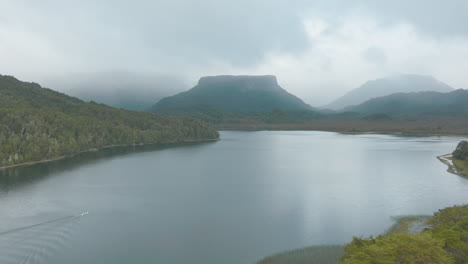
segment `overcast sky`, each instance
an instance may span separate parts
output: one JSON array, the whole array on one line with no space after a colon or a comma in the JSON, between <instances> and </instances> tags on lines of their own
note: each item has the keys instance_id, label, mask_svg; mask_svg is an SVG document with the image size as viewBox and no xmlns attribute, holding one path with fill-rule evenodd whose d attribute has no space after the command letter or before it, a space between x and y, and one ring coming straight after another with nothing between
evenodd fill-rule
<instances>
[{"instance_id":1,"label":"overcast sky","mask_svg":"<svg viewBox=\"0 0 468 264\"><path fill-rule=\"evenodd\" d=\"M82 0L78 1L56 0L0 0L0 74L12 75L27 81L46 82L56 76L105 72L149 73L180 78L188 87L194 85L201 76L225 74L275 74L284 88L313 105L321 105L368 80L399 73L410 73L430 75L456 88L468 88L468 0L423 0L315 1L309 0L147 0L143 1L103 0Z\"/></svg>"}]
</instances>

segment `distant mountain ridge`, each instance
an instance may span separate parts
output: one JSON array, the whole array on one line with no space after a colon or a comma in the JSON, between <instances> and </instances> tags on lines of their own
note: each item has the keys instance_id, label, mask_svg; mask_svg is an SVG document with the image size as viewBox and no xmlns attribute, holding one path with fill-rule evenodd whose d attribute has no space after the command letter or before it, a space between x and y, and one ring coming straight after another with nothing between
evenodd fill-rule
<instances>
[{"instance_id":1,"label":"distant mountain ridge","mask_svg":"<svg viewBox=\"0 0 468 264\"><path fill-rule=\"evenodd\" d=\"M355 112L363 114L385 114L395 116L419 116L424 115L455 116L468 115L468 90L459 89L448 93L430 92L398 93L386 96L371 99L359 105L345 108L346 111Z\"/></svg>"},{"instance_id":2,"label":"distant mountain ridge","mask_svg":"<svg viewBox=\"0 0 468 264\"><path fill-rule=\"evenodd\" d=\"M324 109L340 110L350 106L361 104L370 99L397 93L420 92L426 91L443 92L449 92L455 90L451 87L443 82L437 80L431 76L427 76L411 74L401 74L390 77L373 80L367 82L361 86L347 93L334 101L323 107Z\"/></svg>"},{"instance_id":3,"label":"distant mountain ridge","mask_svg":"<svg viewBox=\"0 0 468 264\"><path fill-rule=\"evenodd\" d=\"M223 112L241 114L252 114L270 112L277 109L282 110L309 110L313 109L312 107L280 87L275 76L270 75L260 76L247 76L243 75L239 76L225 75L215 76L202 77L196 86L189 90L169 97L163 98L151 108L151 112L161 112L174 110L182 108L205 106L216 109Z\"/></svg>"}]
</instances>

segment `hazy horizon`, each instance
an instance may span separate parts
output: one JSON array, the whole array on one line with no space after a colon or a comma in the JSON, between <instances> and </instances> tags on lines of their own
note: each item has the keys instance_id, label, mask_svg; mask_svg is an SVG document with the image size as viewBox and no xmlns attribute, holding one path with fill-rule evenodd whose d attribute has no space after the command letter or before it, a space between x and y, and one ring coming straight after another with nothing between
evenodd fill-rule
<instances>
[{"instance_id":1,"label":"hazy horizon","mask_svg":"<svg viewBox=\"0 0 468 264\"><path fill-rule=\"evenodd\" d=\"M134 80L134 85L148 87L148 82L166 93L174 93L191 88L204 75L276 75L281 86L313 106L321 106L368 81L400 73L429 75L455 88L468 88L468 81L464 72L468 55L468 30L463 24L468 3L462 0L442 1L353 1L353 3L336 1L270 1L262 0L246 1L191 1L187 0L165 1L93 1L87 0L71 3L53 0L37 2L22 0L0 0L0 6L4 12L0 16L0 74L12 75L22 80L36 82L56 90L67 92L64 83L76 81L81 76L107 76L101 81L110 82L114 79ZM143 76L144 81L137 82L135 76ZM103 93L108 88L102 84Z\"/></svg>"}]
</instances>

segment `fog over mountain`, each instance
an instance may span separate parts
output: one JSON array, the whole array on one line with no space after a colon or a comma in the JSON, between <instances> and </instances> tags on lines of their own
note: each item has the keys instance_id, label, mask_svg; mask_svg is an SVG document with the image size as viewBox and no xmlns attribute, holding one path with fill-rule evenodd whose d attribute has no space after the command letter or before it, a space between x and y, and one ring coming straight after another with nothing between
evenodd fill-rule
<instances>
[{"instance_id":1,"label":"fog over mountain","mask_svg":"<svg viewBox=\"0 0 468 264\"><path fill-rule=\"evenodd\" d=\"M426 76L410 74L401 74L392 76L368 81L359 87L347 93L324 107L325 108L336 110L340 110L346 107L360 104L370 99L397 93L421 92L423 91L446 92L453 91L453 88L442 82L437 80L431 76Z\"/></svg>"},{"instance_id":2,"label":"fog over mountain","mask_svg":"<svg viewBox=\"0 0 468 264\"><path fill-rule=\"evenodd\" d=\"M93 101L120 108L142 111L149 109L156 102L163 98L186 89L187 85L178 78L174 76L168 76L155 74L145 73L113 72L101 72L97 73L87 73L59 76L53 77L47 81L49 88L62 91L70 95L75 96L85 101Z\"/></svg>"},{"instance_id":3,"label":"fog over mountain","mask_svg":"<svg viewBox=\"0 0 468 264\"><path fill-rule=\"evenodd\" d=\"M79 73L90 74L106 72L133 74L147 73L159 76L174 76L187 87L193 87L201 76L224 75L277 75L281 80L282 86L308 103L317 106L324 105L367 81L399 73L429 75L456 88L468 88L466 74L468 51L468 29L465 25L468 2L461 0L404 1L364 0L355 1L323 0L308 1L264 0L213 1L209 0L142 0L137 2L122 0L85 0L72 2L53 0L39 1L17 0L0 0L0 73L14 76L27 81L34 81L61 91L68 89L57 86L59 76L75 76ZM101 84L99 88L105 94L114 86ZM131 87L146 86L136 81Z\"/></svg>"}]
</instances>

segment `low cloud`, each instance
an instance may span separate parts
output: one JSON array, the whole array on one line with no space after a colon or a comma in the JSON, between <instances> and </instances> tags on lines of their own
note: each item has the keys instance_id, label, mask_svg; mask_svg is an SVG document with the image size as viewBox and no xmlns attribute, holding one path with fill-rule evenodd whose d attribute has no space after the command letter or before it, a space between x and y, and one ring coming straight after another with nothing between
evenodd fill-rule
<instances>
[{"instance_id":1,"label":"low cloud","mask_svg":"<svg viewBox=\"0 0 468 264\"><path fill-rule=\"evenodd\" d=\"M48 84L49 80L102 72L121 72L176 76L186 85L194 85L200 76L216 74L276 74L282 86L314 105L322 105L368 80L397 73L410 73L431 75L457 88L468 88L468 80L464 71L468 54L468 30L465 21L468 4L465 0L433 1L414 0L410 2L402 0L387 1L381 0L340 1L336 0L299 0L295 1L245 0L234 1L190 0L129 1L123 0L84 0L75 2L52 0L37 1L19 0L0 0L0 74L10 74L25 80Z\"/></svg>"},{"instance_id":2,"label":"low cloud","mask_svg":"<svg viewBox=\"0 0 468 264\"><path fill-rule=\"evenodd\" d=\"M341 95L347 91L358 86L368 80L400 73L410 73L431 75L455 87L468 87L468 80L465 76L464 71L468 54L468 38L433 38L417 30L413 25L406 23L399 23L392 26L381 26L377 19L360 14L343 17L338 23L320 18L304 18L303 22L306 29L310 45L306 51L300 54L276 53L270 53L262 64L248 69L230 69L230 73L254 73L261 74L270 73L278 75L281 83L290 90L300 96L313 105L321 105Z\"/></svg>"}]
</instances>

